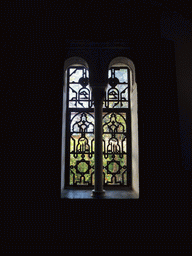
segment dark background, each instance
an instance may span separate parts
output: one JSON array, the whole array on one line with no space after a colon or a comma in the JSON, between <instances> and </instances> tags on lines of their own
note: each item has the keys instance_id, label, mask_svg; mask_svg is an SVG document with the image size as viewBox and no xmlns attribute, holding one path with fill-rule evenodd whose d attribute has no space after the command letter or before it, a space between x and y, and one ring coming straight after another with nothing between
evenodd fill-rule
<instances>
[{"instance_id":1,"label":"dark background","mask_svg":"<svg viewBox=\"0 0 192 256\"><path fill-rule=\"evenodd\" d=\"M188 1L78 1L3 1L2 6L3 28L4 33L2 55L6 69L3 109L6 118L4 125L6 134L4 142L5 152L4 161L5 176L4 183L5 191L4 202L5 208L3 242L3 252L21 253L98 252L118 253L123 252L176 252L185 253L189 251L188 181L189 165L189 145L183 156L181 139L184 135L179 123L181 112L179 112L174 42L162 36L160 28L160 21L163 12L169 10L178 12L184 19L191 21L191 8ZM91 42L125 41L131 49L125 53L135 64L138 89L139 145L140 200L60 200L61 141L63 68L70 40L87 40Z\"/></svg>"}]
</instances>

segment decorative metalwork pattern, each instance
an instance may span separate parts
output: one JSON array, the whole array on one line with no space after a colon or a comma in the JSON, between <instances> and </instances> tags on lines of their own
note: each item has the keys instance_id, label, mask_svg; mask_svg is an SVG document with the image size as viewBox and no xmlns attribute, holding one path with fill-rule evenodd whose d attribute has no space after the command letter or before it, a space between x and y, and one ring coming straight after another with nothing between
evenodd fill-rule
<instances>
[{"instance_id":1,"label":"decorative metalwork pattern","mask_svg":"<svg viewBox=\"0 0 192 256\"><path fill-rule=\"evenodd\" d=\"M130 156L130 126L129 109L130 111L129 102L129 80L129 72L128 68L124 67L114 67L110 69L108 74L109 78L109 83L106 92L105 98L103 104L103 108L105 113L103 115L103 162L104 182L104 186L111 185L127 186L130 185L131 174L130 169L131 169Z\"/></svg>"},{"instance_id":2,"label":"decorative metalwork pattern","mask_svg":"<svg viewBox=\"0 0 192 256\"><path fill-rule=\"evenodd\" d=\"M94 137L94 104L89 86L88 69L80 66L78 67L72 67L68 68L68 74L67 78L68 83L67 88L67 108L66 157L66 183L70 186L93 186L94 184L95 173L94 166L95 157L94 148L95 144ZM104 111L103 116L103 174L104 186L112 185L129 186L131 177L130 174L130 140L129 95L129 73L127 68L112 67L109 71L109 84L107 88L103 106Z\"/></svg>"},{"instance_id":3,"label":"decorative metalwork pattern","mask_svg":"<svg viewBox=\"0 0 192 256\"><path fill-rule=\"evenodd\" d=\"M91 98L91 92L88 83L89 79L88 78L88 70L82 67L75 67L69 69L68 79L69 79L68 83L69 87L69 108L92 108L93 106L93 102Z\"/></svg>"},{"instance_id":4,"label":"decorative metalwork pattern","mask_svg":"<svg viewBox=\"0 0 192 256\"><path fill-rule=\"evenodd\" d=\"M128 171L127 162L127 130L126 117L126 113L120 113L110 112L108 113L104 113L103 120L103 152L104 160L103 158L104 178L104 185L127 185L127 169Z\"/></svg>"},{"instance_id":5,"label":"decorative metalwork pattern","mask_svg":"<svg viewBox=\"0 0 192 256\"><path fill-rule=\"evenodd\" d=\"M83 185L90 186L94 185L94 114L93 103L91 93L89 86L89 77L88 69L81 66L77 67L70 67L68 70L68 80L67 95L68 99L67 116L68 116L67 123L68 128L67 131L66 170L69 170L69 174L66 172L66 178L68 185L77 186Z\"/></svg>"},{"instance_id":6,"label":"decorative metalwork pattern","mask_svg":"<svg viewBox=\"0 0 192 256\"><path fill-rule=\"evenodd\" d=\"M103 105L104 108L127 108L129 107L129 103L128 96L129 98L128 88L129 86L128 81L129 81L128 77L129 75L128 68L122 68L114 67L109 70L109 75L111 75L111 77L109 79L109 84L106 91L106 94Z\"/></svg>"},{"instance_id":7,"label":"decorative metalwork pattern","mask_svg":"<svg viewBox=\"0 0 192 256\"><path fill-rule=\"evenodd\" d=\"M93 178L94 170L94 117L91 113L87 113L83 112L77 113L71 112L70 135L70 185L94 185L94 176Z\"/></svg>"}]
</instances>

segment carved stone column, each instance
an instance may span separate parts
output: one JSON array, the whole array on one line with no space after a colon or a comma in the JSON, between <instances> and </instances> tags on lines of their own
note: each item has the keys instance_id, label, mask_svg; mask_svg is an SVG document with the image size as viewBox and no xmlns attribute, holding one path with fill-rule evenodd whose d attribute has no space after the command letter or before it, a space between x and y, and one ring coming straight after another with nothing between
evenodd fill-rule
<instances>
[{"instance_id":1,"label":"carved stone column","mask_svg":"<svg viewBox=\"0 0 192 256\"><path fill-rule=\"evenodd\" d=\"M103 98L104 100L106 86L98 85L92 85L91 88L92 88L92 92L95 108L95 186L93 191L92 192L92 196L96 197L98 196L102 196L106 193L103 189L103 158L102 139L103 132L102 123L103 103Z\"/></svg>"}]
</instances>

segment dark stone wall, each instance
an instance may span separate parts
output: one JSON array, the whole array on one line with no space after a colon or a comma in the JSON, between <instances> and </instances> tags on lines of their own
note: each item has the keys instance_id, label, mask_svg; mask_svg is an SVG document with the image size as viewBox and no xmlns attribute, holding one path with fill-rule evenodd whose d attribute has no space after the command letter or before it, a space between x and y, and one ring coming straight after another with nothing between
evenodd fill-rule
<instances>
[{"instance_id":1,"label":"dark stone wall","mask_svg":"<svg viewBox=\"0 0 192 256\"><path fill-rule=\"evenodd\" d=\"M184 43L177 43L175 49L176 47L176 57L177 83L178 93L179 113L179 117L180 123L179 127L181 140L182 162L182 166L186 171L185 175L188 177L188 173L191 168L191 158L192 154L191 150L192 132L192 122L191 124L192 116L192 41Z\"/></svg>"}]
</instances>

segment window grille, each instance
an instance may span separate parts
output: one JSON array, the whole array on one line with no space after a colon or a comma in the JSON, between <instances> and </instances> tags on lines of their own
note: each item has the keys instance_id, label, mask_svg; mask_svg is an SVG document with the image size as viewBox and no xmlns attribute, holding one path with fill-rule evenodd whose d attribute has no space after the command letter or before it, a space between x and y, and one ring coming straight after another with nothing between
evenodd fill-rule
<instances>
[{"instance_id":1,"label":"window grille","mask_svg":"<svg viewBox=\"0 0 192 256\"><path fill-rule=\"evenodd\" d=\"M88 69L82 66L71 66L67 71L67 102L66 155L66 169L65 176L67 186L89 187L94 185L94 147L95 143L94 136L94 102L91 95L91 90L89 86L89 73ZM108 73L109 81L103 103L103 185L106 186L112 185L117 186L129 186L131 183L131 150L130 139L131 133L130 126L130 76L129 69L125 67L112 67Z\"/></svg>"}]
</instances>

